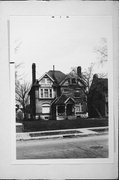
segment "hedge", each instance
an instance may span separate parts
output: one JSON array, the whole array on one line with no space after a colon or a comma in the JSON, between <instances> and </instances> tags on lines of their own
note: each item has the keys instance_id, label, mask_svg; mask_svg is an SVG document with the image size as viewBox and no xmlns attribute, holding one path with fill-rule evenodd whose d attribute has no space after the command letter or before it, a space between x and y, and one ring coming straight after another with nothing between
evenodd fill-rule
<instances>
[{"instance_id":1,"label":"hedge","mask_svg":"<svg viewBox=\"0 0 119 180\"><path fill-rule=\"evenodd\" d=\"M101 119L97 118L94 119L90 118L85 119L81 118L79 118L75 120L60 120L62 121L51 120L45 121L47 120L26 120L23 122L24 132L37 131L43 131L52 130L69 129L82 128L95 127L108 126L108 119L106 118Z\"/></svg>"}]
</instances>

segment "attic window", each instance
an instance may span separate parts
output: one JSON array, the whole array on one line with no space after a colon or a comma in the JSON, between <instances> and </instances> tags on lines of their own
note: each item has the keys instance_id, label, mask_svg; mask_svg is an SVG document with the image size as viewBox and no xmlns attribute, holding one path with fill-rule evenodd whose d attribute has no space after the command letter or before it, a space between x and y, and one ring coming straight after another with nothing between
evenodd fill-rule
<instances>
[{"instance_id":1,"label":"attic window","mask_svg":"<svg viewBox=\"0 0 119 180\"><path fill-rule=\"evenodd\" d=\"M72 84L76 84L76 79L74 78L72 78Z\"/></svg>"}]
</instances>

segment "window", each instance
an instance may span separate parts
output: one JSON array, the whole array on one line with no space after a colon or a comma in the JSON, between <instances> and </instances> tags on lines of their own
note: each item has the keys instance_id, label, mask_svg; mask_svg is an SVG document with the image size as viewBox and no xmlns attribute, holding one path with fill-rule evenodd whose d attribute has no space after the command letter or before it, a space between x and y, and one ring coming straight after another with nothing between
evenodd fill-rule
<instances>
[{"instance_id":1,"label":"window","mask_svg":"<svg viewBox=\"0 0 119 180\"><path fill-rule=\"evenodd\" d=\"M48 78L46 78L46 84L51 84L51 80Z\"/></svg>"},{"instance_id":2,"label":"window","mask_svg":"<svg viewBox=\"0 0 119 180\"><path fill-rule=\"evenodd\" d=\"M81 89L79 92L78 90L74 92L74 96L77 97L81 97Z\"/></svg>"},{"instance_id":3,"label":"window","mask_svg":"<svg viewBox=\"0 0 119 180\"><path fill-rule=\"evenodd\" d=\"M80 104L75 106L75 111L77 115L79 113L82 112L82 107L81 102Z\"/></svg>"},{"instance_id":4,"label":"window","mask_svg":"<svg viewBox=\"0 0 119 180\"><path fill-rule=\"evenodd\" d=\"M42 107L42 112L43 114L47 114L50 113L50 105L48 104L43 104Z\"/></svg>"},{"instance_id":5,"label":"window","mask_svg":"<svg viewBox=\"0 0 119 180\"><path fill-rule=\"evenodd\" d=\"M72 84L76 84L76 79L74 78L72 78Z\"/></svg>"},{"instance_id":6,"label":"window","mask_svg":"<svg viewBox=\"0 0 119 180\"><path fill-rule=\"evenodd\" d=\"M51 84L51 80L49 78L45 77L41 79L40 84Z\"/></svg>"},{"instance_id":7,"label":"window","mask_svg":"<svg viewBox=\"0 0 119 180\"><path fill-rule=\"evenodd\" d=\"M41 97L43 97L43 89L41 89Z\"/></svg>"},{"instance_id":8,"label":"window","mask_svg":"<svg viewBox=\"0 0 119 180\"><path fill-rule=\"evenodd\" d=\"M39 97L42 98L53 98L53 92L51 88L43 88L39 90L39 94L40 92Z\"/></svg>"},{"instance_id":9,"label":"window","mask_svg":"<svg viewBox=\"0 0 119 180\"><path fill-rule=\"evenodd\" d=\"M52 97L52 89L50 89L50 97Z\"/></svg>"},{"instance_id":10,"label":"window","mask_svg":"<svg viewBox=\"0 0 119 180\"><path fill-rule=\"evenodd\" d=\"M44 97L47 98L48 96L48 89L44 89Z\"/></svg>"}]
</instances>

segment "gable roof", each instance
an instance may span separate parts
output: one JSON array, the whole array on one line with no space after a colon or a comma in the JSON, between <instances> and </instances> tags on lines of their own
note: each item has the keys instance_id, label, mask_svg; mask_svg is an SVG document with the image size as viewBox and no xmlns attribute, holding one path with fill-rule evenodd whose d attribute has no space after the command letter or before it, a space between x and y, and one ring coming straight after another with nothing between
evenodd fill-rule
<instances>
[{"instance_id":1,"label":"gable roof","mask_svg":"<svg viewBox=\"0 0 119 180\"><path fill-rule=\"evenodd\" d=\"M43 77L47 76L52 80L50 81L54 81L54 80L47 72L41 76L38 80L39 81L40 81L44 78Z\"/></svg>"},{"instance_id":2,"label":"gable roof","mask_svg":"<svg viewBox=\"0 0 119 180\"><path fill-rule=\"evenodd\" d=\"M66 76L63 72L55 70L56 71L51 70L50 71L49 70L47 74L55 81L55 82L59 84L65 77Z\"/></svg>"},{"instance_id":3,"label":"gable roof","mask_svg":"<svg viewBox=\"0 0 119 180\"><path fill-rule=\"evenodd\" d=\"M74 99L64 94L61 95L61 96L57 98L57 99L54 103L57 105L63 105L69 101L70 99L74 102L75 102Z\"/></svg>"},{"instance_id":4,"label":"gable roof","mask_svg":"<svg viewBox=\"0 0 119 180\"><path fill-rule=\"evenodd\" d=\"M65 82L66 81L70 78L72 78L73 80L73 78L77 79L78 83L78 85L81 85L86 87L86 83L84 77L83 76L79 77L80 76L74 76L69 73L69 74L66 75L64 79L60 82L60 85L63 85Z\"/></svg>"}]
</instances>

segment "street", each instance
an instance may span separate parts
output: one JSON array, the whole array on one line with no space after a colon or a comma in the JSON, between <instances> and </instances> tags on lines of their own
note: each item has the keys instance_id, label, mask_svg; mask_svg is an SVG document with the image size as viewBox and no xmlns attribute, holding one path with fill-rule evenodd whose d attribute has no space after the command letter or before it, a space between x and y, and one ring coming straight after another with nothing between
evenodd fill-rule
<instances>
[{"instance_id":1,"label":"street","mask_svg":"<svg viewBox=\"0 0 119 180\"><path fill-rule=\"evenodd\" d=\"M108 156L108 136L107 134L105 135L101 135L97 136L97 135L86 137L65 138L50 139L40 140L18 141L17 140L17 145L16 149L17 159L47 159L66 158L107 158Z\"/></svg>"}]
</instances>

